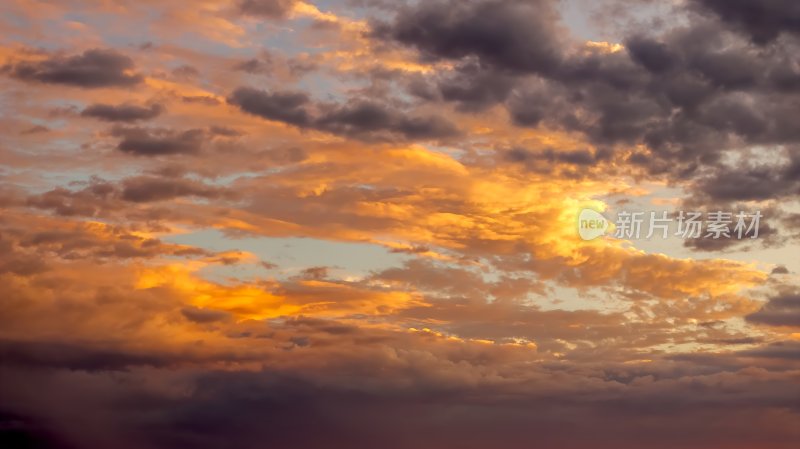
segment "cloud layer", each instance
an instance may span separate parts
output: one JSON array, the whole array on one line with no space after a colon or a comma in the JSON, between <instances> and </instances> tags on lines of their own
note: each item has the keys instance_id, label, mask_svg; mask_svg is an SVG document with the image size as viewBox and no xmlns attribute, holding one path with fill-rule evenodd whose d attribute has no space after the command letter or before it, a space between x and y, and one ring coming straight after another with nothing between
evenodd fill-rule
<instances>
[{"instance_id":1,"label":"cloud layer","mask_svg":"<svg viewBox=\"0 0 800 449\"><path fill-rule=\"evenodd\" d=\"M0 7L0 110L0 447L157 449L164 448L524 448L796 448L800 362L796 245L800 234L800 139L795 122L800 96L797 12L795 3L687 0L662 5L618 2L488 0L409 2L206 1L188 8L163 1L122 5L78 0L45 5L19 0ZM629 240L609 236L586 242L577 237L576 216L586 207L608 215L627 209L763 212L759 239Z\"/></svg>"}]
</instances>

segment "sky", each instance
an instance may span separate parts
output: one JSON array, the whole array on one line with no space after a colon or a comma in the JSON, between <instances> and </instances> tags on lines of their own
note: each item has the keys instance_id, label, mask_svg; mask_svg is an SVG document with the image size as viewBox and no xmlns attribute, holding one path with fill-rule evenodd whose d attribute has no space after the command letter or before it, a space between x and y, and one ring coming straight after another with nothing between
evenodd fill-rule
<instances>
[{"instance_id":1,"label":"sky","mask_svg":"<svg viewBox=\"0 0 800 449\"><path fill-rule=\"evenodd\" d=\"M800 4L792 0L427 0L225 0L116 2L107 0L5 0L0 6L0 447L48 449L318 449L486 449L490 448L705 449L795 449L800 438L800 127ZM682 232L691 213L699 217L697 234ZM592 217L602 229L590 235L583 217ZM632 232L633 216L641 217L642 235ZM665 219L664 234L650 217Z\"/></svg>"}]
</instances>

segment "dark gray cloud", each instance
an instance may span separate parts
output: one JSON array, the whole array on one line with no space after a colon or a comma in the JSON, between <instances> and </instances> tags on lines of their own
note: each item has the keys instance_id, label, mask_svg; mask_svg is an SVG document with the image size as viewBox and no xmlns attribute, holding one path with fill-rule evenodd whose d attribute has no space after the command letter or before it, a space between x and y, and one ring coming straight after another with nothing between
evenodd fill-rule
<instances>
[{"instance_id":1,"label":"dark gray cloud","mask_svg":"<svg viewBox=\"0 0 800 449\"><path fill-rule=\"evenodd\" d=\"M87 88L114 87L128 87L142 82L144 78L141 74L131 73L135 68L134 61L129 57L114 50L106 49L90 49L78 55L69 56L55 55L41 61L11 63L3 67L3 71L15 78L25 81L34 81L47 83L72 85Z\"/></svg>"},{"instance_id":2,"label":"dark gray cloud","mask_svg":"<svg viewBox=\"0 0 800 449\"><path fill-rule=\"evenodd\" d=\"M789 270L784 266L777 266L771 270L771 274L789 274Z\"/></svg>"},{"instance_id":3,"label":"dark gray cloud","mask_svg":"<svg viewBox=\"0 0 800 449\"><path fill-rule=\"evenodd\" d=\"M96 447L97 439L104 437L110 441L128 435L126 448L217 448L229 445L244 449L267 448L315 448L354 449L385 447L393 449L453 447L475 449L498 446L511 449L529 448L533 434L539 445L569 449L591 446L600 449L737 447L742 441L764 443L764 427L748 425L778 407L787 416L770 420L769 448L790 449L796 443L795 420L797 386L790 375L763 375L736 371L719 373L718 359L697 376L689 367L702 365L703 359L674 362L682 368L672 372L662 369L619 366L582 370L565 361L550 367L529 363L517 369L532 372L546 371L560 379L558 384L539 379L530 383L551 390L519 392L501 384L446 385L447 378L420 382L414 366L405 367L378 353L347 370L335 362L329 369L352 381L350 386L338 386L268 370L254 372L226 370L189 373L184 370L150 370L148 379L168 381L181 395L144 387L142 372L124 373L123 381L108 382L105 372L89 372L82 376L64 376L42 364L21 372L4 366L0 373L4 379L26 379L28 385L36 382L35 394L29 387L10 391L4 385L10 407L33 410L59 425L50 431L67 434L74 447ZM368 364L378 356L385 372L399 371L415 380L394 388L373 389L373 381L359 382L378 368ZM41 400L23 401L57 393L56 397L82 398L82 420L66 419L61 410L49 408ZM88 423L114 423L106 436ZM580 377L584 387L573 389L563 384ZM461 353L459 367L469 367L470 353ZM414 356L386 346L394 358ZM423 353L411 363L427 363L432 354ZM313 345L292 347L293 352L315 351ZM312 329L318 325L304 322L297 328ZM692 392L685 392L685 382L691 382ZM29 430L38 437L42 429L35 428Z\"/></svg>"},{"instance_id":4,"label":"dark gray cloud","mask_svg":"<svg viewBox=\"0 0 800 449\"><path fill-rule=\"evenodd\" d=\"M456 136L458 131L454 124L439 116L427 115L412 116L375 101L363 100L355 100L344 105L327 108L314 122L315 128L337 134L369 139L381 139L384 133L388 139L393 135L398 135L407 139L432 139Z\"/></svg>"},{"instance_id":5,"label":"dark gray cloud","mask_svg":"<svg viewBox=\"0 0 800 449\"><path fill-rule=\"evenodd\" d=\"M750 350L740 352L740 354L751 357L770 359L774 359L780 361L800 361L800 343L796 341L780 341L774 343Z\"/></svg>"},{"instance_id":6,"label":"dark gray cloud","mask_svg":"<svg viewBox=\"0 0 800 449\"><path fill-rule=\"evenodd\" d=\"M781 217L781 222L785 227L791 234L794 239L800 239L800 213L788 213Z\"/></svg>"},{"instance_id":7,"label":"dark gray cloud","mask_svg":"<svg viewBox=\"0 0 800 449\"><path fill-rule=\"evenodd\" d=\"M515 85L518 79L515 75L484 66L477 60L468 60L464 63L460 64L451 72L429 79L421 78L413 80L407 87L410 93L424 100L444 100L456 103L460 111L479 112L505 100Z\"/></svg>"},{"instance_id":8,"label":"dark gray cloud","mask_svg":"<svg viewBox=\"0 0 800 449\"><path fill-rule=\"evenodd\" d=\"M95 118L106 121L117 122L132 122L151 119L156 117L162 113L164 107L160 104L153 104L149 106L140 106L132 104L128 104L112 105L99 103L93 104L85 108L81 113L82 116Z\"/></svg>"},{"instance_id":9,"label":"dark gray cloud","mask_svg":"<svg viewBox=\"0 0 800 449\"><path fill-rule=\"evenodd\" d=\"M677 64L678 55L674 54L670 48L665 44L648 37L639 35L640 36L632 36L626 43L626 47L633 61L641 65L653 73L662 73L672 70Z\"/></svg>"},{"instance_id":10,"label":"dark gray cloud","mask_svg":"<svg viewBox=\"0 0 800 449\"><path fill-rule=\"evenodd\" d=\"M504 155L505 160L516 163L525 165L529 170L538 172L547 173L552 172L554 167L562 167L565 165L583 168L597 164L601 160L607 155L600 153L595 153L587 149L557 151L549 148L535 151L522 148L515 148L507 151Z\"/></svg>"},{"instance_id":11,"label":"dark gray cloud","mask_svg":"<svg viewBox=\"0 0 800 449\"><path fill-rule=\"evenodd\" d=\"M520 1L497 0L481 1L450 1L423 1L413 6L401 7L391 22L376 22L373 26L373 34L384 39L389 39L418 48L427 58L443 59L458 59L470 56L477 57L486 64L514 72L553 72L561 61L562 53L559 37L562 32L559 28L560 18L553 2L546 0Z\"/></svg>"},{"instance_id":12,"label":"dark gray cloud","mask_svg":"<svg viewBox=\"0 0 800 449\"><path fill-rule=\"evenodd\" d=\"M800 4L793 0L690 0L696 5L719 16L724 21L741 29L750 35L753 41L759 44L766 44L776 39L783 32L796 33L800 32Z\"/></svg>"},{"instance_id":13,"label":"dark gray cloud","mask_svg":"<svg viewBox=\"0 0 800 449\"><path fill-rule=\"evenodd\" d=\"M8 224L0 225L0 231L5 237L0 239L0 249L4 250L0 262L0 273L15 273L21 276L30 276L43 272L51 264L43 262L84 260L88 259L108 261L115 260L148 259L161 256L192 257L210 256L215 255L199 248L168 243L155 238L148 238L132 233L130 229L120 225L110 226L100 229L93 229L78 220L63 228L52 228L52 223L29 220L24 226ZM31 203L36 204L40 199L33 196ZM41 195L48 198L52 191ZM76 196L86 191L77 191ZM41 203L35 206L45 208ZM59 193L65 197L67 193Z\"/></svg>"},{"instance_id":14,"label":"dark gray cloud","mask_svg":"<svg viewBox=\"0 0 800 449\"><path fill-rule=\"evenodd\" d=\"M776 164L755 164L745 161L738 166L717 168L711 175L702 177L696 180L696 190L700 191L705 199L713 201L764 200L783 197L794 196L800 193L800 154L792 155L793 160Z\"/></svg>"},{"instance_id":15,"label":"dark gray cloud","mask_svg":"<svg viewBox=\"0 0 800 449\"><path fill-rule=\"evenodd\" d=\"M261 74L266 73L269 69L271 65L270 61L265 61L261 59L256 58L252 58L241 62L234 65L234 69L242 71L253 74Z\"/></svg>"},{"instance_id":16,"label":"dark gray cloud","mask_svg":"<svg viewBox=\"0 0 800 449\"><path fill-rule=\"evenodd\" d=\"M189 103L195 103L202 104L210 106L214 106L220 104L220 101L212 96L205 96L199 95L201 96L180 96L182 102Z\"/></svg>"},{"instance_id":17,"label":"dark gray cloud","mask_svg":"<svg viewBox=\"0 0 800 449\"><path fill-rule=\"evenodd\" d=\"M754 230L743 229L741 239L735 230L736 222L736 212L732 212L732 222L729 227L730 237L721 236L715 238L704 233L698 238L692 238L684 240L684 247L706 252L732 250L743 251L748 251L754 248L778 247L786 243L785 233L775 225L782 212L774 208L761 211L763 216L760 220L757 237ZM712 210L718 211L723 210L730 211L749 210L746 206L722 206L706 209L705 214ZM745 223L749 227L751 219L746 217Z\"/></svg>"},{"instance_id":18,"label":"dark gray cloud","mask_svg":"<svg viewBox=\"0 0 800 449\"><path fill-rule=\"evenodd\" d=\"M169 359L146 354L124 353L118 350L96 349L76 344L48 342L32 342L0 340L0 354L4 364L48 368L57 368L73 370L96 371L118 371L127 369L133 366L164 366L170 363Z\"/></svg>"},{"instance_id":19,"label":"dark gray cloud","mask_svg":"<svg viewBox=\"0 0 800 449\"><path fill-rule=\"evenodd\" d=\"M60 215L67 216L95 216L102 211L107 212L127 208L126 201L140 203L154 202L189 196L198 198L215 199L235 198L236 194L231 190L225 187L205 184L201 181L177 176L161 176L144 175L126 178L114 183L98 179L91 180L88 186L78 190L71 190L60 187L28 198L27 204L33 207L51 210Z\"/></svg>"},{"instance_id":20,"label":"dark gray cloud","mask_svg":"<svg viewBox=\"0 0 800 449\"><path fill-rule=\"evenodd\" d=\"M564 92L562 86L542 79L538 79L533 82L528 82L523 86L519 86L511 93L506 104L512 122L518 126L536 127L541 123L549 123L558 122L560 127L562 122L568 126L576 124L578 119L572 116L572 112L563 108L567 103L561 99Z\"/></svg>"},{"instance_id":21,"label":"dark gray cloud","mask_svg":"<svg viewBox=\"0 0 800 449\"><path fill-rule=\"evenodd\" d=\"M771 298L759 311L747 316L746 320L752 323L769 325L774 326L783 326L800 327L800 295L794 294L787 294ZM800 352L796 353L800 356Z\"/></svg>"},{"instance_id":22,"label":"dark gray cloud","mask_svg":"<svg viewBox=\"0 0 800 449\"><path fill-rule=\"evenodd\" d=\"M685 20L671 27L638 28L624 39L624 50L611 53L584 48L560 29L550 3L542 1L526 2L508 1L424 2L396 8L393 18L373 22L373 35L384 41L416 48L423 59L446 59L455 63L455 68L431 75L414 75L405 85L408 92L423 101L453 101L460 110L478 112L497 104L504 104L516 126L543 127L582 133L598 148L609 149L644 145L647 149L631 157L629 168L678 181L693 180L692 190L714 199L739 200L785 197L798 193L793 168L762 170L744 165L733 168L722 165L725 153L756 145L773 154L800 141L800 132L790 118L796 116L800 89L800 71L796 66L797 42L777 39L768 48L753 44L750 34L741 34L729 24L746 18L775 31L792 31L797 7L789 1L762 2L750 8L745 1L730 2L697 0L686 12ZM728 11L719 14L695 14L700 3L713 10ZM736 175L743 175L742 181L728 181Z\"/></svg>"},{"instance_id":23,"label":"dark gray cloud","mask_svg":"<svg viewBox=\"0 0 800 449\"><path fill-rule=\"evenodd\" d=\"M311 120L308 109L311 105L311 100L305 93L293 92L269 92L247 87L240 87L235 90L227 100L231 103L240 107L243 111L271 120L278 121L301 127L308 126Z\"/></svg>"},{"instance_id":24,"label":"dark gray cloud","mask_svg":"<svg viewBox=\"0 0 800 449\"><path fill-rule=\"evenodd\" d=\"M127 201L138 202L148 202L168 200L179 197L190 196L204 198L217 198L230 195L226 189L207 185L199 181L182 178L168 178L148 176L141 176L125 179L122 183L121 198Z\"/></svg>"},{"instance_id":25,"label":"dark gray cloud","mask_svg":"<svg viewBox=\"0 0 800 449\"><path fill-rule=\"evenodd\" d=\"M201 129L192 129L181 131L159 128L119 127L112 128L112 135L121 139L117 146L118 150L126 153L143 156L152 156L182 154L192 154L200 151L206 132Z\"/></svg>"},{"instance_id":26,"label":"dark gray cloud","mask_svg":"<svg viewBox=\"0 0 800 449\"><path fill-rule=\"evenodd\" d=\"M233 92L228 101L250 114L304 128L313 129L366 140L389 140L397 138L410 139L432 139L450 137L459 134L456 126L442 117L431 115L411 115L378 101L355 99L343 105L327 104L315 104L305 93L291 92L269 92L241 86Z\"/></svg>"},{"instance_id":27,"label":"dark gray cloud","mask_svg":"<svg viewBox=\"0 0 800 449\"><path fill-rule=\"evenodd\" d=\"M61 216L84 216L91 217L96 215L101 210L115 209L117 206L114 201L117 189L114 184L100 179L92 179L89 186L77 191L70 190L60 187L29 197L27 201L28 205L35 208L50 210Z\"/></svg>"}]
</instances>

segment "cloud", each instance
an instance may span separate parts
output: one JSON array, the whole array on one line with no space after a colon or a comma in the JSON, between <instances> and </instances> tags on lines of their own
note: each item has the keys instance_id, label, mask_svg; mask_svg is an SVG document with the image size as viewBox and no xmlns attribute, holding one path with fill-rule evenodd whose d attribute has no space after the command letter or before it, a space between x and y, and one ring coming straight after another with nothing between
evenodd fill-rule
<instances>
[{"instance_id":1,"label":"cloud","mask_svg":"<svg viewBox=\"0 0 800 449\"><path fill-rule=\"evenodd\" d=\"M27 201L28 205L35 208L50 210L61 216L76 216L80 215L91 217L98 213L100 209L110 209L117 208L112 199L116 189L113 184L99 179L93 179L87 187L77 192L63 188L57 188L35 195L31 195Z\"/></svg>"},{"instance_id":2,"label":"cloud","mask_svg":"<svg viewBox=\"0 0 800 449\"><path fill-rule=\"evenodd\" d=\"M361 138L380 138L382 133L388 133L389 136L398 135L410 140L422 140L443 138L455 136L459 133L455 125L446 119L436 116L411 116L399 111L394 110L376 102L364 100L350 102L344 105L328 108L314 121L315 128L336 134Z\"/></svg>"},{"instance_id":3,"label":"cloud","mask_svg":"<svg viewBox=\"0 0 800 449\"><path fill-rule=\"evenodd\" d=\"M100 104L93 104L85 108L81 113L82 116L96 118L104 121L117 122L133 122L143 120L153 119L162 113L164 108L161 104L156 103L149 106L141 106L130 104L111 105L99 103Z\"/></svg>"},{"instance_id":4,"label":"cloud","mask_svg":"<svg viewBox=\"0 0 800 449\"><path fill-rule=\"evenodd\" d=\"M219 198L228 194L225 188L209 186L197 181L178 178L163 178L147 176L141 176L123 180L121 198L127 201L140 202L162 201L185 196L190 196L210 199Z\"/></svg>"},{"instance_id":5,"label":"cloud","mask_svg":"<svg viewBox=\"0 0 800 449\"><path fill-rule=\"evenodd\" d=\"M771 0L759 2L753 2L746 0L692 0L693 3L717 15L723 20L741 29L750 35L753 41L761 45L765 45L778 38L781 33L800 33L800 9L797 4L791 0Z\"/></svg>"},{"instance_id":6,"label":"cloud","mask_svg":"<svg viewBox=\"0 0 800 449\"><path fill-rule=\"evenodd\" d=\"M637 144L647 151L624 169L682 180L708 179L715 175L730 178L720 163L725 153L738 151L743 145L791 146L800 141L800 136L785 118L791 115L800 77L789 56L795 52L792 41L778 41L768 52L751 44L750 40L726 31L726 24L712 18L688 13L686 23L654 30L635 29L623 38L625 45L613 50L577 42L560 29L559 20L550 16L552 6L547 2L479 1L458 3L428 2L397 8L393 19L373 22L372 29L376 38L415 49L423 60L448 60L452 67L417 77L406 85L409 93L425 100L453 102L463 112L478 112L499 104L505 106L516 126L581 133L595 147L622 152ZM796 189L779 173L773 173L782 186L770 179L752 188L729 189L723 195L738 200L790 195ZM784 17L792 17L790 5L777 2L757 8L764 13L765 27L784 12ZM742 15L747 10L741 2L704 2L715 8L728 10ZM695 191L721 197L712 183L695 182Z\"/></svg>"},{"instance_id":7,"label":"cloud","mask_svg":"<svg viewBox=\"0 0 800 449\"><path fill-rule=\"evenodd\" d=\"M244 14L271 18L281 18L286 16L292 9L297 2L297 0L241 0L238 4L239 11Z\"/></svg>"},{"instance_id":8,"label":"cloud","mask_svg":"<svg viewBox=\"0 0 800 449\"><path fill-rule=\"evenodd\" d=\"M781 326L800 327L800 295L787 294L770 298L768 302L758 311L745 317L748 322L773 326Z\"/></svg>"},{"instance_id":9,"label":"cloud","mask_svg":"<svg viewBox=\"0 0 800 449\"><path fill-rule=\"evenodd\" d=\"M194 154L199 152L204 140L205 131L201 129L192 129L181 131L159 128L123 127L117 126L112 129L111 134L116 137L122 137L116 148L121 152L141 156L154 156L188 154Z\"/></svg>"},{"instance_id":10,"label":"cloud","mask_svg":"<svg viewBox=\"0 0 800 449\"><path fill-rule=\"evenodd\" d=\"M77 449L71 444L67 443L64 438L55 435L50 427L28 416L8 412L4 410L0 410L0 444L4 447L27 447L45 449Z\"/></svg>"},{"instance_id":11,"label":"cloud","mask_svg":"<svg viewBox=\"0 0 800 449\"><path fill-rule=\"evenodd\" d=\"M41 272L47 265L42 261L58 258L66 260L77 260L83 258L102 260L150 259L168 255L173 256L195 257L210 256L209 252L194 247L163 242L157 238L142 235L126 227L87 222L58 219L27 214L9 214L1 229L6 237L1 242L7 245L8 256L12 258L6 266L21 275L25 272L29 275Z\"/></svg>"},{"instance_id":12,"label":"cloud","mask_svg":"<svg viewBox=\"0 0 800 449\"><path fill-rule=\"evenodd\" d=\"M278 92L272 93L247 87L238 87L227 100L231 103L239 107L245 112L268 119L282 122L301 127L306 126L311 122L310 114L307 109L310 105L310 99L306 94L297 92Z\"/></svg>"},{"instance_id":13,"label":"cloud","mask_svg":"<svg viewBox=\"0 0 800 449\"><path fill-rule=\"evenodd\" d=\"M800 361L800 344L796 341L780 341L754 349L742 352L741 354L747 356L768 359L774 359L786 361Z\"/></svg>"},{"instance_id":14,"label":"cloud","mask_svg":"<svg viewBox=\"0 0 800 449\"><path fill-rule=\"evenodd\" d=\"M559 18L553 1L537 0L528 2L495 0L462 2L456 1L443 1L423 2L414 6L400 7L396 16L389 22L373 24L373 33L379 37L392 40L415 47L428 57L435 58L459 59L469 56L476 56L485 64L501 69L517 72L531 73L552 72L561 61L561 46L559 40Z\"/></svg>"},{"instance_id":15,"label":"cloud","mask_svg":"<svg viewBox=\"0 0 800 449\"><path fill-rule=\"evenodd\" d=\"M633 61L654 73L663 73L671 70L679 63L678 58L667 45L662 42L657 41L646 36L632 36L626 43L626 47Z\"/></svg>"},{"instance_id":16,"label":"cloud","mask_svg":"<svg viewBox=\"0 0 800 449\"><path fill-rule=\"evenodd\" d=\"M162 358L151 355L127 354L121 353L118 349L106 350L88 348L84 346L65 343L47 343L6 340L0 340L0 352L5 364L12 366L17 365L29 367L43 367L90 371L116 371L125 370L133 366L163 366L173 362L168 358Z\"/></svg>"},{"instance_id":17,"label":"cloud","mask_svg":"<svg viewBox=\"0 0 800 449\"><path fill-rule=\"evenodd\" d=\"M515 83L515 78L511 75L496 71L471 62L466 63L458 66L452 75L439 80L437 86L443 99L447 101L456 102L462 111L480 111L505 100L510 93Z\"/></svg>"},{"instance_id":18,"label":"cloud","mask_svg":"<svg viewBox=\"0 0 800 449\"><path fill-rule=\"evenodd\" d=\"M236 64L234 67L236 70L240 70L248 73L255 74L266 73L270 66L270 62L255 58L252 58Z\"/></svg>"},{"instance_id":19,"label":"cloud","mask_svg":"<svg viewBox=\"0 0 800 449\"><path fill-rule=\"evenodd\" d=\"M310 267L302 270L300 274L301 278L320 280L330 277L329 276L330 267L318 266L316 267Z\"/></svg>"},{"instance_id":20,"label":"cloud","mask_svg":"<svg viewBox=\"0 0 800 449\"><path fill-rule=\"evenodd\" d=\"M45 133L49 131L50 131L49 128L39 125L35 125L27 129L20 132L23 135L31 135Z\"/></svg>"},{"instance_id":21,"label":"cloud","mask_svg":"<svg viewBox=\"0 0 800 449\"><path fill-rule=\"evenodd\" d=\"M129 57L112 49L90 49L78 55L69 56L55 55L40 61L25 61L5 65L2 70L15 78L25 81L35 81L44 83L72 85L85 88L118 87L128 87L141 83L144 78L141 74L134 73L135 66L133 60Z\"/></svg>"},{"instance_id":22,"label":"cloud","mask_svg":"<svg viewBox=\"0 0 800 449\"><path fill-rule=\"evenodd\" d=\"M246 87L241 87L236 89L228 99L230 103L239 107L245 112L271 120L282 122L302 128L308 128L366 140L381 140L398 138L413 140L423 140L450 137L460 134L456 126L444 118L432 115L410 115L376 101L364 100L353 100L343 105L314 104L306 94L295 92L269 92Z\"/></svg>"},{"instance_id":23,"label":"cloud","mask_svg":"<svg viewBox=\"0 0 800 449\"><path fill-rule=\"evenodd\" d=\"M745 162L734 168L721 168L708 177L697 179L698 191L703 193L712 201L762 200L793 196L800 193L800 179L796 178L800 170L800 155L796 155L794 161L782 164L760 165L749 164Z\"/></svg>"},{"instance_id":24,"label":"cloud","mask_svg":"<svg viewBox=\"0 0 800 449\"><path fill-rule=\"evenodd\" d=\"M80 19L58 24L47 18L74 16L74 3L50 2L45 8L13 3L9 13L31 26L11 26L12 43L0 49L9 111L0 121L0 235L0 398L0 447L8 434L57 447L141 449L208 447L463 449L544 447L617 449L796 448L798 439L797 299L791 290L762 302L763 293L792 280L793 265L772 269L792 251L786 230L800 224L796 210L800 134L795 123L800 87L796 41L787 26L762 46L738 22L681 1L664 8L653 0L580 5L561 21L564 2L535 0L297 2L209 0L188 8L173 2L143 2L123 8L101 1L81 9ZM665 249L672 257L612 237L586 242L577 237L575 218L584 206L613 213L614 204L681 204L681 194L693 210L764 211L758 243L700 239L688 242L691 250L737 250L736 257L688 257L686 248ZM42 50L81 38L116 45L118 89L65 89L107 70L92 51L72 56ZM623 26L612 32L576 28L575 12L592 22L595 7ZM584 42L583 33L612 35L616 42ZM99 23L128 25L109 34ZM64 82L64 67L83 74ZM25 134L35 124L48 132ZM149 30L146 47L138 30ZM27 78L13 77L28 66Z\"/></svg>"},{"instance_id":25,"label":"cloud","mask_svg":"<svg viewBox=\"0 0 800 449\"><path fill-rule=\"evenodd\" d=\"M432 336L416 336L410 339L364 341L378 350L363 358L340 352L337 360L335 346L305 346L275 353L276 359L320 360L311 366L326 366L327 382L319 376L295 377L283 370L263 369L252 371L217 370L198 373L184 369L135 369L110 376L99 373L76 375L40 367L21 372L7 367L0 372L3 379L17 380L25 373L37 383L38 393L71 401L82 397L84 420L70 418L67 410L56 407L43 408L42 418L56 425L49 430L78 447L88 447L99 441L112 441L119 432L132 433L128 440L133 447L216 447L223 441L246 449L267 445L277 448L303 447L370 448L391 439L396 449L449 447L478 448L498 444L511 449L529 447L532 432L539 442L555 447L578 448L592 440L599 449L647 447L667 449L677 444L690 449L699 449L713 445L736 448L741 441L763 441L763 414L772 414L769 420L770 448L790 449L798 433L793 425L797 408L791 400L797 389L791 374L734 366L727 369L691 361L582 368L566 361L556 366L529 362L513 356L515 349L476 345L472 347ZM41 401L31 389L4 389L8 406L41 406ZM412 340L425 347L404 351ZM435 429L430 428L430 420L439 420ZM338 341L354 337L345 332ZM113 432L102 432L114 423ZM97 430L89 424L103 423ZM642 431L629 432L631 425ZM127 407L112 407L121 402Z\"/></svg>"},{"instance_id":26,"label":"cloud","mask_svg":"<svg viewBox=\"0 0 800 449\"><path fill-rule=\"evenodd\" d=\"M780 265L782 266L776 266L776 267L772 269L771 274L789 274L789 270L784 266Z\"/></svg>"},{"instance_id":27,"label":"cloud","mask_svg":"<svg viewBox=\"0 0 800 449\"><path fill-rule=\"evenodd\" d=\"M224 321L230 318L230 314L225 312L218 311L210 309L205 309L193 307L186 307L181 310L181 312L186 319L193 322L203 324Z\"/></svg>"},{"instance_id":28,"label":"cloud","mask_svg":"<svg viewBox=\"0 0 800 449\"><path fill-rule=\"evenodd\" d=\"M581 166L590 166L597 163L598 156L587 149L581 150L556 151L552 149L547 149L539 151L532 151L521 148L516 148L506 152L506 159L513 162L527 164L530 168L534 167L541 162L549 164L569 164Z\"/></svg>"}]
</instances>

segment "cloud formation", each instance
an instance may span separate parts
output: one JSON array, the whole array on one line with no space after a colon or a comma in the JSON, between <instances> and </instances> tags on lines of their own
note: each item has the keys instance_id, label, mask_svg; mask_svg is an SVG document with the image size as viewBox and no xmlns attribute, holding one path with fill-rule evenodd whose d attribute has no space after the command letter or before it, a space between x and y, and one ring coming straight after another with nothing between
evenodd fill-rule
<instances>
[{"instance_id":1,"label":"cloud formation","mask_svg":"<svg viewBox=\"0 0 800 449\"><path fill-rule=\"evenodd\" d=\"M134 72L135 64L131 58L113 49L90 49L79 54L68 56L56 54L37 61L21 61L3 66L3 71L15 78L25 81L32 81L46 83L72 85L85 88L118 87L128 87L141 83L144 79L142 75Z\"/></svg>"},{"instance_id":2,"label":"cloud formation","mask_svg":"<svg viewBox=\"0 0 800 449\"><path fill-rule=\"evenodd\" d=\"M277 121L303 128L310 128L346 136L369 140L398 136L410 140L421 140L451 137L458 134L457 127L446 119L436 116L410 116L403 112L374 101L364 100L355 100L344 105L314 104L306 94L295 92L268 92L246 87L241 87L236 89L228 99L230 103L238 106L245 112L271 120ZM318 111L315 115L312 110Z\"/></svg>"},{"instance_id":3,"label":"cloud formation","mask_svg":"<svg viewBox=\"0 0 800 449\"><path fill-rule=\"evenodd\" d=\"M111 122L133 122L143 120L153 119L163 112L163 107L159 104L153 104L149 106L141 106L128 104L116 105L111 105L99 103L93 104L85 108L81 113L82 116L89 117Z\"/></svg>"},{"instance_id":4,"label":"cloud formation","mask_svg":"<svg viewBox=\"0 0 800 449\"><path fill-rule=\"evenodd\" d=\"M439 0L422 2L211 0L188 7L170 2L71 2L9 2L0 20L0 110L0 398L0 447L148 449L177 448L505 448L542 447L789 449L797 446L800 303L796 293L800 232L797 33L793 3L689 0L681 2ZM758 239L677 238L634 239L610 234L591 241L580 240L577 219L584 208L611 218L623 210L762 212Z\"/></svg>"}]
</instances>

